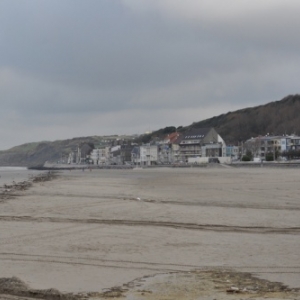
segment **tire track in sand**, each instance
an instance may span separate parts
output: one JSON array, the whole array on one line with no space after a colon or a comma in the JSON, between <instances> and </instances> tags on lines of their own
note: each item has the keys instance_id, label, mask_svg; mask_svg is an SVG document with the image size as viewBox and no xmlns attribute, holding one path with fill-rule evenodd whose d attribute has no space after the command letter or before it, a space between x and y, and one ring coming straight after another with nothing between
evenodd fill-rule
<instances>
[{"instance_id":1,"label":"tire track in sand","mask_svg":"<svg viewBox=\"0 0 300 300\"><path fill-rule=\"evenodd\" d=\"M84 219L61 218L53 217L42 217L20 216L0 216L0 221L15 222L40 222L61 223L94 224L132 226L155 227L161 227L177 229L196 230L201 230L221 232L235 232L252 233L269 234L273 233L280 234L278 233L291 234L300 234L300 227L281 227L243 226L234 226L215 224L208 224L186 223L155 221L137 220L95 219L96 218Z\"/></svg>"},{"instance_id":2,"label":"tire track in sand","mask_svg":"<svg viewBox=\"0 0 300 300\"><path fill-rule=\"evenodd\" d=\"M300 274L300 266L232 266L228 267L224 266L209 266L185 264L181 264L140 261L118 260L113 260L89 257L80 257L49 255L13 253L5 252L0 254L0 260L23 262L29 262L48 263L74 265L87 266L110 268L125 269L127 268L140 270L141 269L146 270L176 272L184 272L194 270L200 270L205 271L210 270L232 270L237 269L241 270L250 269L255 273L279 273Z\"/></svg>"}]
</instances>

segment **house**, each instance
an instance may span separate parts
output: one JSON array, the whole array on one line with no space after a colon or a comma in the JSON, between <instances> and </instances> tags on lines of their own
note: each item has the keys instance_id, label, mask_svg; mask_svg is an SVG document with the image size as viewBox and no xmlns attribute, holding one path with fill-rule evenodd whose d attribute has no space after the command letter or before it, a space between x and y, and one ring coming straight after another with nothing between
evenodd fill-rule
<instances>
[{"instance_id":1,"label":"house","mask_svg":"<svg viewBox=\"0 0 300 300\"><path fill-rule=\"evenodd\" d=\"M157 164L158 160L158 149L157 145L153 145L148 144L140 146L140 164L143 165L152 165Z\"/></svg>"},{"instance_id":2,"label":"house","mask_svg":"<svg viewBox=\"0 0 300 300\"><path fill-rule=\"evenodd\" d=\"M112 146L110 149L110 163L113 164L117 164L117 165L121 164L121 145L115 145L117 146Z\"/></svg>"},{"instance_id":3,"label":"house","mask_svg":"<svg viewBox=\"0 0 300 300\"><path fill-rule=\"evenodd\" d=\"M162 145L158 145L158 163L161 164L166 164L171 162L171 155L172 151L171 147L167 144L160 144Z\"/></svg>"},{"instance_id":4,"label":"house","mask_svg":"<svg viewBox=\"0 0 300 300\"><path fill-rule=\"evenodd\" d=\"M178 161L178 154L179 146L176 142L178 139L180 135L177 131L167 135L162 139L156 142L158 146L158 164L166 164L173 163L177 161Z\"/></svg>"},{"instance_id":5,"label":"house","mask_svg":"<svg viewBox=\"0 0 300 300\"><path fill-rule=\"evenodd\" d=\"M169 164L170 163L178 162L179 158L179 142L181 135L181 133L178 133L177 131L167 135L165 138L165 143L168 144L169 148L168 153Z\"/></svg>"},{"instance_id":6,"label":"house","mask_svg":"<svg viewBox=\"0 0 300 300\"><path fill-rule=\"evenodd\" d=\"M196 128L190 130L184 134L181 138L179 142L179 155L182 161L187 162L191 159L199 158L226 157L226 145L224 141L214 128Z\"/></svg>"},{"instance_id":7,"label":"house","mask_svg":"<svg viewBox=\"0 0 300 300\"><path fill-rule=\"evenodd\" d=\"M267 135L265 136L260 136L253 138L250 139L245 142L243 146L243 154L250 152L254 158L266 159L267 154L279 152L281 152L281 136L271 136Z\"/></svg>"},{"instance_id":8,"label":"house","mask_svg":"<svg viewBox=\"0 0 300 300\"><path fill-rule=\"evenodd\" d=\"M108 163L110 154L109 151L109 147L103 147L105 146L94 149L93 150L90 155L90 159L92 160L93 164L97 165L101 165L106 164Z\"/></svg>"},{"instance_id":9,"label":"house","mask_svg":"<svg viewBox=\"0 0 300 300\"><path fill-rule=\"evenodd\" d=\"M229 157L233 159L234 160L235 160L239 159L240 153L240 147L231 145L227 145L229 146L226 146L226 157Z\"/></svg>"},{"instance_id":10,"label":"house","mask_svg":"<svg viewBox=\"0 0 300 300\"><path fill-rule=\"evenodd\" d=\"M121 144L120 155L121 163L124 164L130 164L132 160L132 156L131 154L134 146L130 144L123 144L122 146Z\"/></svg>"},{"instance_id":11,"label":"house","mask_svg":"<svg viewBox=\"0 0 300 300\"><path fill-rule=\"evenodd\" d=\"M145 144L145 145L133 147L132 151L131 152L131 157L132 163L136 165L147 166L153 165L158 163L158 146L156 145Z\"/></svg>"},{"instance_id":12,"label":"house","mask_svg":"<svg viewBox=\"0 0 300 300\"><path fill-rule=\"evenodd\" d=\"M131 160L132 164L136 165L140 165L140 147L138 146L134 146L131 152Z\"/></svg>"}]
</instances>

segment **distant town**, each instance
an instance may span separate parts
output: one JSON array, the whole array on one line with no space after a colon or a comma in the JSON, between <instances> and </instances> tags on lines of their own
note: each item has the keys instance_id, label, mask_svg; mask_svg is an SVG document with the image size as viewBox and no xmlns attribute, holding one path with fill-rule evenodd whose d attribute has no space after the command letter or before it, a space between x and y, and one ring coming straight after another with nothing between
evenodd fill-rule
<instances>
[{"instance_id":1,"label":"distant town","mask_svg":"<svg viewBox=\"0 0 300 300\"><path fill-rule=\"evenodd\" d=\"M214 128L198 128L182 133L176 131L166 135L162 138L156 138L145 144L141 143L136 143L134 137L120 137L116 136L105 138L88 153L84 150L85 144L79 146L56 162L48 162L45 164L76 165L81 165L85 164L99 166L125 165L132 166L152 166L159 165L219 163L228 164L239 161L246 162L254 162L261 163L265 161L279 161L283 162L300 158L300 137L295 135L290 135L274 136L267 134L251 138L244 142L237 145L227 145L223 139Z\"/></svg>"}]
</instances>

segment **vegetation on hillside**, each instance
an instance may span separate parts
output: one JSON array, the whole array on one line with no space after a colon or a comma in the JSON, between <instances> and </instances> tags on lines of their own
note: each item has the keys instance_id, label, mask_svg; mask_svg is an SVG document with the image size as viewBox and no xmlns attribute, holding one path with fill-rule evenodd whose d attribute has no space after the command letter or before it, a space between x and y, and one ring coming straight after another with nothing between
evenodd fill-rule
<instances>
[{"instance_id":1,"label":"vegetation on hillside","mask_svg":"<svg viewBox=\"0 0 300 300\"><path fill-rule=\"evenodd\" d=\"M5 166L7 165L12 166L26 166L32 167L44 165L45 161L58 161L62 159L62 158L67 159L67 157L71 151L76 151L77 147L80 146L81 150L85 152L83 154L89 154L94 147L95 144L99 143L99 137L85 137L83 138L76 138L68 140L63 140L51 142L30 143L18 146L5 151L0 151L0 165Z\"/></svg>"},{"instance_id":2,"label":"vegetation on hillside","mask_svg":"<svg viewBox=\"0 0 300 300\"><path fill-rule=\"evenodd\" d=\"M192 125L186 128L214 127L223 138L227 144L237 144L237 143L259 135L264 135L268 133L271 135L296 134L300 134L300 95L290 95L279 101L272 102L265 105L249 108L248 108L225 114L192 124Z\"/></svg>"},{"instance_id":3,"label":"vegetation on hillside","mask_svg":"<svg viewBox=\"0 0 300 300\"><path fill-rule=\"evenodd\" d=\"M281 100L272 102L265 105L258 106L251 108L247 108L213 117L199 122L195 122L189 126L183 127L181 126L177 128L177 132L185 132L190 129L197 128L201 128L214 127L227 144L231 144L235 145L252 137L269 134L269 135L300 134L300 95L289 95ZM163 134L163 129L159 130L143 136L143 139L149 141L157 137L161 137Z\"/></svg>"},{"instance_id":4,"label":"vegetation on hillside","mask_svg":"<svg viewBox=\"0 0 300 300\"><path fill-rule=\"evenodd\" d=\"M234 112L230 112L183 127L179 127L169 126L158 130L150 134L145 134L134 140L135 143L148 143L156 140L176 131L181 132L185 132L190 129L197 128L214 127L227 144L237 144L240 142L259 135L264 135L268 133L271 135L281 135L294 133L300 135L300 95L290 95L279 101L272 102L265 105L249 108L242 109ZM38 143L30 143L18 146L5 151L0 151L0 166L8 165L13 166L36 166L43 165L45 161L57 161L65 158L71 151L75 151L79 145L83 155L90 153L94 147L97 147L105 137L94 136L92 137L86 137L50 142L46 141ZM287 156L297 157L299 153L290 153Z\"/></svg>"}]
</instances>

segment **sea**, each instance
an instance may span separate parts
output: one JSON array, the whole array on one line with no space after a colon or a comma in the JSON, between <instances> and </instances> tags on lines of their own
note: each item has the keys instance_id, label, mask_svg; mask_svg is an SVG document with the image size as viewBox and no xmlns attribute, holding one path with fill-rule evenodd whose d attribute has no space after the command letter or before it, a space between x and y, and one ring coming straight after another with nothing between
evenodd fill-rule
<instances>
[{"instance_id":1,"label":"sea","mask_svg":"<svg viewBox=\"0 0 300 300\"><path fill-rule=\"evenodd\" d=\"M42 173L41 171L35 170L29 170L25 167L0 167L0 187L1 187L5 184L12 184L13 181L17 183L23 181L28 180L32 177Z\"/></svg>"}]
</instances>

